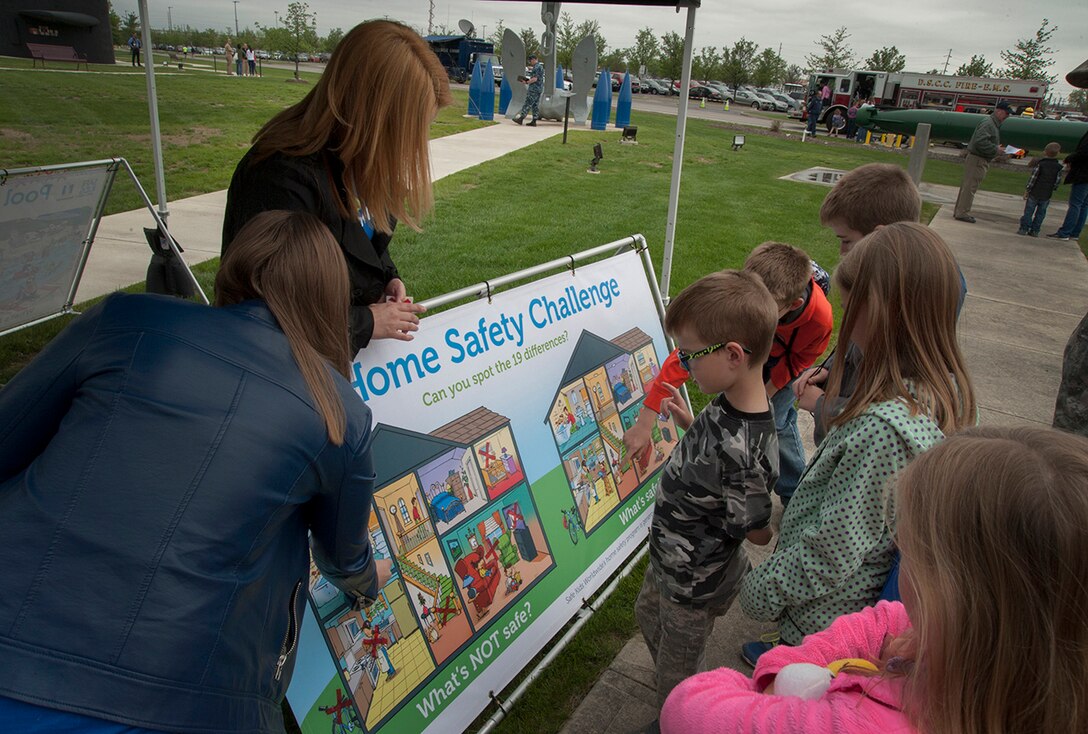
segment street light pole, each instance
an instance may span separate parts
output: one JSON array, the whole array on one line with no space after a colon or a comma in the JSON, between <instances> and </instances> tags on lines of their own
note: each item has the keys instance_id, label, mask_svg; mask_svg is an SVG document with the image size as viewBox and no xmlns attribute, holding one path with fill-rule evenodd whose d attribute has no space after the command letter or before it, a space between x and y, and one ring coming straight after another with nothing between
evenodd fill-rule
<instances>
[{"instance_id":1,"label":"street light pole","mask_svg":"<svg viewBox=\"0 0 1088 734\"><path fill-rule=\"evenodd\" d=\"M239 34L238 19L238 10L237 8L239 0L233 0L234 7L235 25L235 37L237 38Z\"/></svg>"},{"instance_id":2,"label":"street light pole","mask_svg":"<svg viewBox=\"0 0 1088 734\"><path fill-rule=\"evenodd\" d=\"M168 6L168 30L172 32L172 6Z\"/></svg>"}]
</instances>

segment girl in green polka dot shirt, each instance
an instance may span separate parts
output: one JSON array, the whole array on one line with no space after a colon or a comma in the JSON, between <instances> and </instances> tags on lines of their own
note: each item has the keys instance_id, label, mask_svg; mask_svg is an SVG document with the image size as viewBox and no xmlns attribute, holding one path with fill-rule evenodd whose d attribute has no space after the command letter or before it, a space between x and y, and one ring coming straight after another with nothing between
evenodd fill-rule
<instances>
[{"instance_id":1,"label":"girl in green polka dot shirt","mask_svg":"<svg viewBox=\"0 0 1088 734\"><path fill-rule=\"evenodd\" d=\"M895 516L894 497L885 491L890 481L913 459L949 433L975 423L976 407L972 388L956 338L956 319L960 289L959 269L947 244L930 228L914 223L900 223L881 228L859 242L844 259L834 275L846 310L838 342L855 345L863 352L855 388L837 415L827 417L831 429L814 454L783 517L778 545L770 558L745 577L739 597L745 613L759 620L777 620L782 641L790 645L829 626L838 616L859 611L877 601L896 555L891 535ZM798 384L799 407L812 411L822 390L813 385ZM842 361L837 361L827 382L828 396L837 397L842 386Z\"/></svg>"}]
</instances>

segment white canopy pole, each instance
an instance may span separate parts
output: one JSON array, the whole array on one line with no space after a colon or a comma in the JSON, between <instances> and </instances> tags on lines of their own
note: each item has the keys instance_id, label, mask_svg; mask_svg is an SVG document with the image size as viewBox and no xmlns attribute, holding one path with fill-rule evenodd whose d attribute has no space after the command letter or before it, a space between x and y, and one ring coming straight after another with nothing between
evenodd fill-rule
<instances>
[{"instance_id":1,"label":"white canopy pole","mask_svg":"<svg viewBox=\"0 0 1088 734\"><path fill-rule=\"evenodd\" d=\"M154 64L150 25L147 8L147 0L138 0L141 26L143 58L147 83L147 92L151 126L151 137L156 180L156 191L160 217L165 224L168 216L163 161L155 79Z\"/></svg>"},{"instance_id":2,"label":"white canopy pole","mask_svg":"<svg viewBox=\"0 0 1088 734\"><path fill-rule=\"evenodd\" d=\"M693 53L693 41L696 7L688 6L680 93L676 128L670 193L668 207L660 290L663 300L667 303L669 299L669 287L674 243L686 126L687 111Z\"/></svg>"}]
</instances>

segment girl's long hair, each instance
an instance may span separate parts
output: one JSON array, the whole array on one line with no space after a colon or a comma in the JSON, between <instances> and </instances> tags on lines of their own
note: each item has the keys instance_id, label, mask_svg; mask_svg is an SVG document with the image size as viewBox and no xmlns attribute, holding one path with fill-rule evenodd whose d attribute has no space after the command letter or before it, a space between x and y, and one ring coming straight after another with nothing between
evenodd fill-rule
<instances>
[{"instance_id":1,"label":"girl's long hair","mask_svg":"<svg viewBox=\"0 0 1088 734\"><path fill-rule=\"evenodd\" d=\"M350 361L349 317L350 289L346 264L339 247L326 226L314 216L306 212L273 210L259 213L239 231L223 259L215 281L215 305L220 307L252 299L264 300L287 339L298 367L325 425L330 441L338 446L343 443L346 425L346 416L342 400L329 370L330 366L346 378Z\"/></svg>"},{"instance_id":2,"label":"girl's long hair","mask_svg":"<svg viewBox=\"0 0 1088 734\"><path fill-rule=\"evenodd\" d=\"M437 110L452 103L446 71L426 42L408 27L391 21L370 21L356 26L337 45L320 79L301 101L273 117L253 138L255 161L277 152L296 157L324 153L337 157L343 168L344 190L339 191L338 207L345 220L358 216L357 200L367 209L376 231L391 233L393 217L417 230L421 219L433 206L429 152L429 128Z\"/></svg>"},{"instance_id":3,"label":"girl's long hair","mask_svg":"<svg viewBox=\"0 0 1088 734\"><path fill-rule=\"evenodd\" d=\"M838 343L849 345L861 314L865 315L869 334L857 375L857 383L839 415L828 417L829 425L840 425L860 415L871 404L901 398L913 412L929 415L946 434L975 423L976 406L972 385L955 334L961 282L955 259L944 241L932 229L916 223L897 223L878 230L858 242L836 270L836 283L849 293ZM829 377L828 396L841 394L845 359L838 359Z\"/></svg>"},{"instance_id":4,"label":"girl's long hair","mask_svg":"<svg viewBox=\"0 0 1088 734\"><path fill-rule=\"evenodd\" d=\"M918 729L929 734L1044 734L1088 732L1088 468L1088 439L1045 428L967 428L917 458L900 476L898 538L902 553L901 592L911 618L916 646L914 667L907 686L906 710Z\"/></svg>"}]
</instances>

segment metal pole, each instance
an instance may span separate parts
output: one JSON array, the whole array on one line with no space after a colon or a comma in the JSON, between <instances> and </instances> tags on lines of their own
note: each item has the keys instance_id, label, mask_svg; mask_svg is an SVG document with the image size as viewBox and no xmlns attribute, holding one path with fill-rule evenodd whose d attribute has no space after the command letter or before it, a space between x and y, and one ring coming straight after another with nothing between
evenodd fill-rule
<instances>
[{"instance_id":1,"label":"metal pole","mask_svg":"<svg viewBox=\"0 0 1088 734\"><path fill-rule=\"evenodd\" d=\"M919 123L916 128L914 147L912 148L908 164L908 174L916 186L920 185L927 157L931 128L930 123Z\"/></svg>"},{"instance_id":2,"label":"metal pole","mask_svg":"<svg viewBox=\"0 0 1088 734\"><path fill-rule=\"evenodd\" d=\"M153 159L155 167L156 191L159 209L158 215L164 222L168 217L163 161L154 68L154 61L152 52L151 31L147 7L147 0L138 0L143 40L143 47L146 51L145 75L147 82L147 90L151 127L151 139L153 151Z\"/></svg>"},{"instance_id":3,"label":"metal pole","mask_svg":"<svg viewBox=\"0 0 1088 734\"><path fill-rule=\"evenodd\" d=\"M660 289L663 300L668 301L672 258L674 243L686 125L688 98L688 90L690 86L695 18L696 7L693 5L688 8L686 26L684 55L677 118L671 183L668 208Z\"/></svg>"},{"instance_id":4,"label":"metal pole","mask_svg":"<svg viewBox=\"0 0 1088 734\"><path fill-rule=\"evenodd\" d=\"M233 0L234 8L235 30L235 35L236 41L239 34L238 17L238 11L237 7L240 0Z\"/></svg>"}]
</instances>

